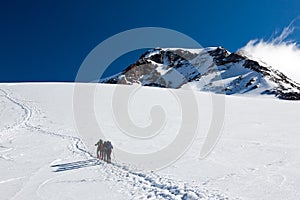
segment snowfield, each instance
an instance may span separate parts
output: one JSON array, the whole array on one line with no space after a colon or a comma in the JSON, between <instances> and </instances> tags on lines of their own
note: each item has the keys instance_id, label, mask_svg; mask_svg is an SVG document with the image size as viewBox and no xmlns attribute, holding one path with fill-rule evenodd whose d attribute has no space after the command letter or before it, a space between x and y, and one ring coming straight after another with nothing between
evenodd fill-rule
<instances>
[{"instance_id":1,"label":"snowfield","mask_svg":"<svg viewBox=\"0 0 300 200\"><path fill-rule=\"evenodd\" d=\"M200 151L208 129L212 115L211 100L211 93L199 92L195 93L199 109L199 132L185 154L176 161L158 171L150 171L120 158L116 151L113 155L111 165L95 159L95 149L86 146L77 130L73 110L73 83L27 83L25 84L0 84L0 189L1 199L48 199L184 199L248 199L291 200L300 199L300 120L300 102L279 100L272 97L266 98L256 97L226 96L224 122L221 135L213 151L205 159L200 159ZM149 122L149 111L153 105L161 105L166 111L166 123L159 134L147 140L134 140L123 134L114 121L114 117L111 108L111 101L114 85L97 84L95 95L95 114L100 126L106 137L110 139L114 146L132 153L143 154L150 153L167 146L176 136L176 131L180 126L180 106L173 96L183 91L178 90L146 87L142 87L131 101L129 107L132 119L138 126L146 126ZM83 89L87 89L96 85L93 84L81 84ZM127 88L132 86L123 85L119 87Z\"/></svg>"}]
</instances>

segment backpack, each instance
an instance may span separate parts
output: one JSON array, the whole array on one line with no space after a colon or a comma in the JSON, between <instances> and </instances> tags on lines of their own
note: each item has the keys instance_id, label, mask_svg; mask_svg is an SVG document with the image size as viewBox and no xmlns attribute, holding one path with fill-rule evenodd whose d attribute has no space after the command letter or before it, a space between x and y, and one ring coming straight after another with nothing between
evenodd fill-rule
<instances>
[{"instance_id":1,"label":"backpack","mask_svg":"<svg viewBox=\"0 0 300 200\"><path fill-rule=\"evenodd\" d=\"M111 150L113 148L111 142L109 140L106 144L106 148L107 150Z\"/></svg>"}]
</instances>

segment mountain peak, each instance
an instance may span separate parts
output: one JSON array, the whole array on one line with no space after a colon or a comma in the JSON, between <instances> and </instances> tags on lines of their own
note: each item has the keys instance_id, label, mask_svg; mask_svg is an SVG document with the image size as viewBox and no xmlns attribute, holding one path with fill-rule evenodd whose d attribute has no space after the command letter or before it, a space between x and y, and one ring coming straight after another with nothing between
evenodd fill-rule
<instances>
[{"instance_id":1,"label":"mountain peak","mask_svg":"<svg viewBox=\"0 0 300 200\"><path fill-rule=\"evenodd\" d=\"M300 100L300 85L290 79L282 73L255 58L251 58L242 51L232 53L223 47L211 47L194 49L176 48L156 48L148 50L140 56L140 58L120 73L116 75L101 81L102 83L123 84L140 84L144 86L149 86L169 88L184 88L188 86L200 91L208 91L216 93L224 93L228 95L236 94L259 95L272 95L281 99L292 100Z\"/></svg>"}]
</instances>

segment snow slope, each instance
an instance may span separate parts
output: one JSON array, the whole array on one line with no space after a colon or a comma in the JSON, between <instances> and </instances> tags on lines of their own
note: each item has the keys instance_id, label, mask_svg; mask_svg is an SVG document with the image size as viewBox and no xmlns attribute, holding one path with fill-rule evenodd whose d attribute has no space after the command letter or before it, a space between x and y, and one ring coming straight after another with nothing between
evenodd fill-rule
<instances>
[{"instance_id":1,"label":"snow slope","mask_svg":"<svg viewBox=\"0 0 300 200\"><path fill-rule=\"evenodd\" d=\"M208 129L212 111L211 106L211 97L209 93L195 93L198 103L203 112L199 112L200 126L199 133L188 151L177 161L161 170L153 172L144 170L132 164L119 160L118 154L113 154L113 164L109 165L95 159L93 150L86 148L82 141L81 135L77 133L73 115L72 98L74 84L58 83L47 83L29 84L0 84L0 122L0 187L1 199L185 199L300 199L300 150L299 145L300 137L299 133L300 125L299 121L300 109L300 102L281 101L272 98L268 99L226 96L226 112L222 135L212 153L203 160L199 156L204 137L203 133ZM111 94L115 85L98 84L95 97L97 99L96 114L106 135L114 145L132 152L151 152L169 144L172 135L180 122L180 110L176 105L177 100L170 100L166 106L162 100L167 113L167 123L161 134L149 141L129 141L113 123L112 112L107 104L111 98ZM136 99L131 102L132 118L139 124L147 124L148 120L145 105L156 104L155 99L169 99L167 93L177 94L181 90L175 90L145 87L140 89L141 95L136 94ZM95 86L92 84L82 84L86 89ZM148 97L154 94L155 98Z\"/></svg>"}]
</instances>

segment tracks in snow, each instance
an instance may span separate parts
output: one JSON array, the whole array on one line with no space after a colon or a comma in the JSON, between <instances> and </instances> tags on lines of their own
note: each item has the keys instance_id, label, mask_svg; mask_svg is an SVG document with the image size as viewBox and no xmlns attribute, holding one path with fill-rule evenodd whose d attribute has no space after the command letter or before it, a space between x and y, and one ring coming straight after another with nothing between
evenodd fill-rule
<instances>
[{"instance_id":1,"label":"tracks in snow","mask_svg":"<svg viewBox=\"0 0 300 200\"><path fill-rule=\"evenodd\" d=\"M31 109L24 104L17 100L11 97L8 92L2 89L0 89L0 90L4 95L3 97L5 98L22 109L23 111L24 109L24 115L22 115L22 120L18 123L15 124L7 129L5 130L8 131L15 130L17 128L21 126L26 125L30 118L31 118L32 114Z\"/></svg>"},{"instance_id":2,"label":"tracks in snow","mask_svg":"<svg viewBox=\"0 0 300 200\"><path fill-rule=\"evenodd\" d=\"M165 178L151 172L148 173L135 171L126 166L115 163L109 164L100 161L94 157L91 153L80 147L83 146L80 138L56 133L31 124L30 119L32 118L33 110L22 101L12 97L7 91L0 89L0 91L4 93L4 97L11 102L25 111L21 121L10 128L10 130L14 130L20 127L24 127L41 133L73 141L72 142L74 151L83 155L90 159L83 161L53 165L52 167L56 168L55 172L59 172L93 166L102 165L103 167L99 168L108 178L115 182L122 182L126 185L130 185L132 189L130 194L136 199L229 199L218 194L207 191L202 188L188 186L186 183Z\"/></svg>"},{"instance_id":3,"label":"tracks in snow","mask_svg":"<svg viewBox=\"0 0 300 200\"><path fill-rule=\"evenodd\" d=\"M131 195L136 199L213 199L215 198L208 198L208 195L204 194L203 191L199 191L195 189L189 188L185 183L176 181L176 183L170 179L164 178L152 172L147 173L143 172L137 172L129 168L129 167L114 163L108 164L95 158L91 158L91 159L83 161L76 161L78 162L60 164L52 165L53 168L57 168L53 171L60 172L94 166L103 166L97 169L101 171L101 174L105 174L108 180L110 180L115 183L120 182L131 186ZM214 195L209 195L211 197Z\"/></svg>"},{"instance_id":4,"label":"tracks in snow","mask_svg":"<svg viewBox=\"0 0 300 200\"><path fill-rule=\"evenodd\" d=\"M202 188L195 186L191 186L181 181L176 180L176 181L168 178L162 177L152 172L144 173L146 172L139 172L129 169L128 167L117 164L113 164L113 165L106 167L105 171L109 174L113 173L116 174L114 181L125 181L138 190L133 194L137 199L171 199L169 200L178 199L208 199L212 200L227 199L227 198L215 193L210 192Z\"/></svg>"},{"instance_id":5,"label":"tracks in snow","mask_svg":"<svg viewBox=\"0 0 300 200\"><path fill-rule=\"evenodd\" d=\"M176 181L168 178L162 177L155 173L151 172L140 172L131 169L125 165L121 165L116 163L108 164L95 158L92 158L87 160L74 162L69 163L57 164L50 166L55 169L54 172L61 172L83 168L87 167L98 166L102 166L96 169L105 175L107 179L115 183L120 182L127 186L130 186L130 193L133 197L133 199L167 199L171 200L176 199L201 199L218 200L222 199L224 200L229 198L220 195L216 192L212 192L198 186L191 186L181 181L176 180ZM82 182L83 180L77 181Z\"/></svg>"},{"instance_id":6,"label":"tracks in snow","mask_svg":"<svg viewBox=\"0 0 300 200\"><path fill-rule=\"evenodd\" d=\"M22 126L39 132L45 134L54 136L59 137L64 139L68 139L73 141L73 148L78 152L85 155L92 156L89 152L80 147L80 144L82 144L80 138L73 136L69 136L55 133L55 132L50 131L42 129L41 127L35 126L29 123L29 122L32 117L33 110L22 101L12 97L10 95L8 92L2 89L0 89L0 91L4 93L4 97L11 102L19 107L24 111L24 116L23 114L21 122L9 128L9 131L14 130Z\"/></svg>"}]
</instances>

